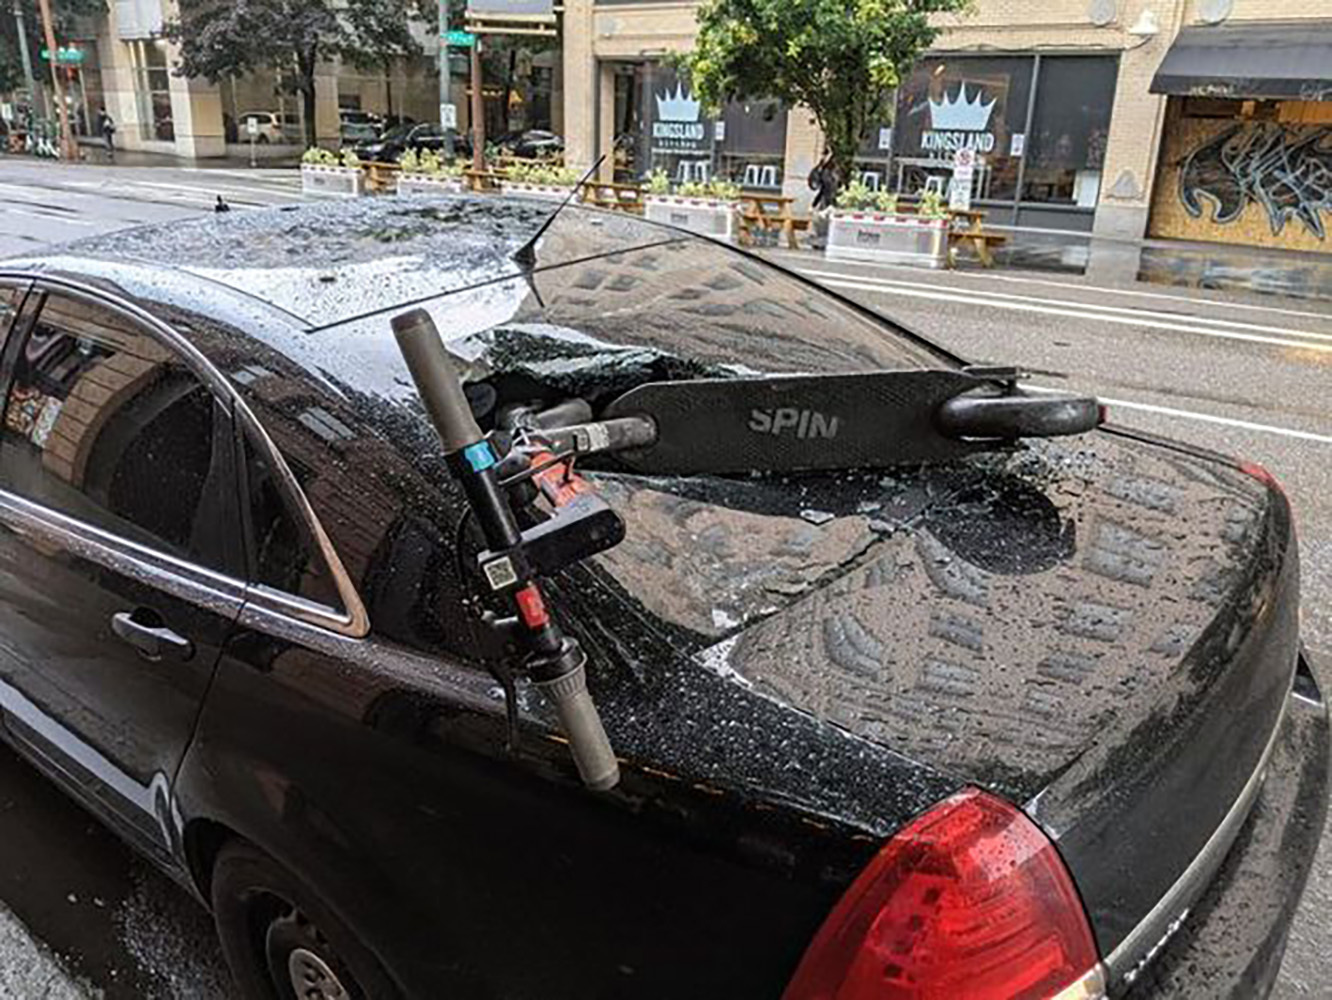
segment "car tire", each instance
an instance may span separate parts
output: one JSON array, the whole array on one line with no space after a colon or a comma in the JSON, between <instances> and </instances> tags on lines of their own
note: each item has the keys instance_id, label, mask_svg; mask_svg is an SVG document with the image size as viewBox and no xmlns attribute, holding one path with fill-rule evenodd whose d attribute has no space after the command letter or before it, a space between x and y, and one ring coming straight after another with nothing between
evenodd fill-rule
<instances>
[{"instance_id":1,"label":"car tire","mask_svg":"<svg viewBox=\"0 0 1332 1000\"><path fill-rule=\"evenodd\" d=\"M260 145L265 145L269 144L269 140L268 136L261 133L257 138L257 143Z\"/></svg>"},{"instance_id":2,"label":"car tire","mask_svg":"<svg viewBox=\"0 0 1332 1000\"><path fill-rule=\"evenodd\" d=\"M359 939L312 891L259 849L237 839L224 845L214 864L211 892L213 915L224 954L241 997L247 1000L401 1000L401 995L372 952Z\"/></svg>"}]
</instances>

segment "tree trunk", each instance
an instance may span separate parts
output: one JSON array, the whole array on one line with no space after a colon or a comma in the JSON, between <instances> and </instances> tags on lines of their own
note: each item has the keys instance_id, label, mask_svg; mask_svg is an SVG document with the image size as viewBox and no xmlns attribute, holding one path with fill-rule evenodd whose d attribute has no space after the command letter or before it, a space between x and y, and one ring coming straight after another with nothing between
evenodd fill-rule
<instances>
[{"instance_id":1,"label":"tree trunk","mask_svg":"<svg viewBox=\"0 0 1332 1000\"><path fill-rule=\"evenodd\" d=\"M298 53L297 62L300 77L299 88L303 102L303 112L305 136L307 148L317 146L315 71L317 63L316 52Z\"/></svg>"}]
</instances>

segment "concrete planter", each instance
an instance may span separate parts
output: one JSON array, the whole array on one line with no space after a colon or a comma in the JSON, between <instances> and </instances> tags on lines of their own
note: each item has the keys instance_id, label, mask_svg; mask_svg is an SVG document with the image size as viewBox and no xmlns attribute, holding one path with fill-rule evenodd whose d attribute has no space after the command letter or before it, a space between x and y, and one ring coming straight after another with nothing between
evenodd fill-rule
<instances>
[{"instance_id":1,"label":"concrete planter","mask_svg":"<svg viewBox=\"0 0 1332 1000\"><path fill-rule=\"evenodd\" d=\"M400 195L425 195L458 194L464 193L462 178L434 176L414 173L398 173L396 193Z\"/></svg>"},{"instance_id":2,"label":"concrete planter","mask_svg":"<svg viewBox=\"0 0 1332 1000\"><path fill-rule=\"evenodd\" d=\"M360 197L364 192L364 176L361 170L337 166L301 164L302 194L326 197Z\"/></svg>"},{"instance_id":3,"label":"concrete planter","mask_svg":"<svg viewBox=\"0 0 1332 1000\"><path fill-rule=\"evenodd\" d=\"M939 269L946 266L948 253L948 221L943 219L922 219L914 216L888 215L878 213L839 210L831 213L826 252L827 259L903 264Z\"/></svg>"},{"instance_id":4,"label":"concrete planter","mask_svg":"<svg viewBox=\"0 0 1332 1000\"><path fill-rule=\"evenodd\" d=\"M501 181L501 193L505 195L512 195L537 198L561 202L568 197L573 188L567 187L507 181Z\"/></svg>"},{"instance_id":5,"label":"concrete planter","mask_svg":"<svg viewBox=\"0 0 1332 1000\"><path fill-rule=\"evenodd\" d=\"M735 216L738 208L738 202L727 200L674 196L650 195L645 198L645 215L648 220L672 225L694 232L729 241L734 241Z\"/></svg>"}]
</instances>

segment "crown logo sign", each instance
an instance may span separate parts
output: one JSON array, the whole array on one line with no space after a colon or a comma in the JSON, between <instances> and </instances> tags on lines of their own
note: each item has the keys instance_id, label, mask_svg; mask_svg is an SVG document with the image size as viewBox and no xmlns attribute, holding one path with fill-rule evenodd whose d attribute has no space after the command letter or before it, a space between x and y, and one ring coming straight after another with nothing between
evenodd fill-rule
<instances>
[{"instance_id":1,"label":"crown logo sign","mask_svg":"<svg viewBox=\"0 0 1332 1000\"><path fill-rule=\"evenodd\" d=\"M968 93L967 84L960 85L957 93L950 98L945 90L943 102L929 101L933 129L937 131L957 131L980 132L986 131L996 103L993 98L988 104L981 103L985 93L979 87L973 99Z\"/></svg>"},{"instance_id":2,"label":"crown logo sign","mask_svg":"<svg viewBox=\"0 0 1332 1000\"><path fill-rule=\"evenodd\" d=\"M683 89L682 84L677 83L674 95L668 90L656 96L659 120L670 122L698 122L700 113L700 101L690 98Z\"/></svg>"}]
</instances>

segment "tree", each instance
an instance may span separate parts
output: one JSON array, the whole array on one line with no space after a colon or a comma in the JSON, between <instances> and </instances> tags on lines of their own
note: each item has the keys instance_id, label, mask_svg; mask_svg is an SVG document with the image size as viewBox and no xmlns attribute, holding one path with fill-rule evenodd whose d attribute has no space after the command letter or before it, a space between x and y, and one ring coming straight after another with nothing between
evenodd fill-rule
<instances>
[{"instance_id":1,"label":"tree","mask_svg":"<svg viewBox=\"0 0 1332 1000\"><path fill-rule=\"evenodd\" d=\"M698 11L699 32L695 49L680 60L697 98L715 111L730 99L777 98L792 106L808 106L821 127L839 178L850 177L854 159L868 129L884 117L890 93L940 33L929 21L930 14L966 12L972 0L708 0Z\"/></svg>"},{"instance_id":2,"label":"tree","mask_svg":"<svg viewBox=\"0 0 1332 1000\"><path fill-rule=\"evenodd\" d=\"M315 71L320 61L337 55L359 66L382 65L394 57L420 52L407 27L416 10L413 0L180 0L178 19L165 26L166 34L181 46L177 72L184 76L203 77L215 83L228 76L245 74L260 68L272 68L302 97L307 145L315 145Z\"/></svg>"},{"instance_id":3,"label":"tree","mask_svg":"<svg viewBox=\"0 0 1332 1000\"><path fill-rule=\"evenodd\" d=\"M12 0L0 0L0 92L13 91L26 85L17 34L17 23L12 14L13 6ZM37 0L18 0L23 13L33 77L40 84L49 84L50 76L49 66L39 53L46 47ZM53 0L52 4L55 32L61 45L71 33L77 18L94 16L104 11L106 7L104 0Z\"/></svg>"}]
</instances>

